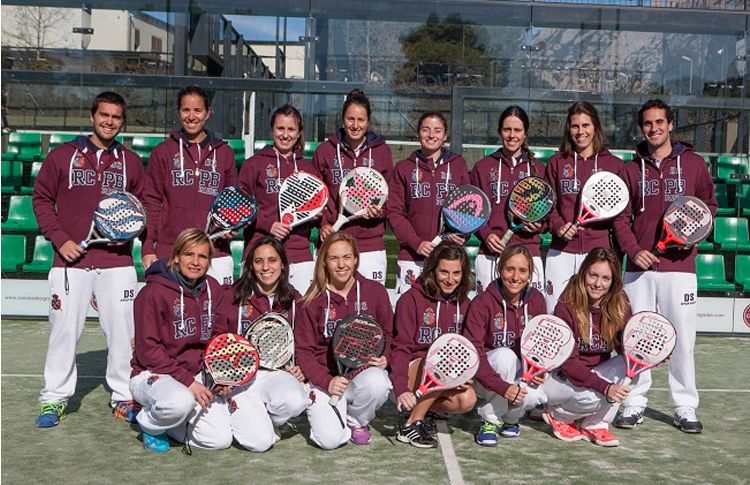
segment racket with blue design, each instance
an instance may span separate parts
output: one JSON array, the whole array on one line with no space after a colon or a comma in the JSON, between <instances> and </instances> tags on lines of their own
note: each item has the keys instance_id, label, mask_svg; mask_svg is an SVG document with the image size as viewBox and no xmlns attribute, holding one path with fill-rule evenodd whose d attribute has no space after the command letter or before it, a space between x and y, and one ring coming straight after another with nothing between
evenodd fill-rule
<instances>
[{"instance_id":1,"label":"racket with blue design","mask_svg":"<svg viewBox=\"0 0 750 485\"><path fill-rule=\"evenodd\" d=\"M142 204L133 194L126 192L113 192L99 202L95 211L88 236L78 244L83 249L87 249L91 244L112 243L122 243L130 241L139 235L146 228L146 213Z\"/></svg>"},{"instance_id":2,"label":"racket with blue design","mask_svg":"<svg viewBox=\"0 0 750 485\"><path fill-rule=\"evenodd\" d=\"M243 191L240 186L231 186L222 190L216 197L211 206L207 217L206 232L212 241L232 232L239 230L253 222L257 214L257 203L254 196Z\"/></svg>"},{"instance_id":3,"label":"racket with blue design","mask_svg":"<svg viewBox=\"0 0 750 485\"><path fill-rule=\"evenodd\" d=\"M490 203L485 193L479 188L468 183L457 187L450 192L443 202L441 212L441 224L442 228L439 234L432 240L432 244L438 244L450 234L469 235L481 228L488 221L490 214Z\"/></svg>"}]
</instances>

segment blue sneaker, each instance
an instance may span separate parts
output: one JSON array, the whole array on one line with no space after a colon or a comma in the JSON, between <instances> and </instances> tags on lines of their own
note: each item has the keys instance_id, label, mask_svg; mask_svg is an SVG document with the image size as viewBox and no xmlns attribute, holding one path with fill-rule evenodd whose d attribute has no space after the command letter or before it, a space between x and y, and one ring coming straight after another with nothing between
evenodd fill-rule
<instances>
[{"instance_id":1,"label":"blue sneaker","mask_svg":"<svg viewBox=\"0 0 750 485\"><path fill-rule=\"evenodd\" d=\"M158 453L165 453L169 451L170 447L168 439L166 433L161 433L157 435L153 435L143 432L143 442L144 448L150 451Z\"/></svg>"},{"instance_id":2,"label":"blue sneaker","mask_svg":"<svg viewBox=\"0 0 750 485\"><path fill-rule=\"evenodd\" d=\"M39 403L40 414L37 417L35 423L38 428L51 428L57 426L65 417L65 411L68 404L64 402L51 402L47 403Z\"/></svg>"},{"instance_id":3,"label":"blue sneaker","mask_svg":"<svg viewBox=\"0 0 750 485\"><path fill-rule=\"evenodd\" d=\"M518 423L512 424L508 423L504 423L500 428L500 435L506 438L514 438L520 436L520 427Z\"/></svg>"},{"instance_id":4,"label":"blue sneaker","mask_svg":"<svg viewBox=\"0 0 750 485\"><path fill-rule=\"evenodd\" d=\"M494 447L498 445L497 427L496 425L487 421L484 421L481 426L476 436L476 443L481 446L488 447Z\"/></svg>"}]
</instances>

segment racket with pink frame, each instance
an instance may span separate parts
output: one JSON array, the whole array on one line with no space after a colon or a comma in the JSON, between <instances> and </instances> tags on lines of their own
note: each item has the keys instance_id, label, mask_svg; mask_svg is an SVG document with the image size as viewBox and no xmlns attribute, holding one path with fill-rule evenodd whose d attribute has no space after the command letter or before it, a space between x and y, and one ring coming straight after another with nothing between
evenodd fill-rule
<instances>
[{"instance_id":1,"label":"racket with pink frame","mask_svg":"<svg viewBox=\"0 0 750 485\"><path fill-rule=\"evenodd\" d=\"M625 182L616 174L606 171L599 171L591 176L584 185L580 195L580 204L578 217L573 224L576 229L580 226L590 223L614 218L624 210L629 200L629 194Z\"/></svg>"},{"instance_id":2,"label":"racket with pink frame","mask_svg":"<svg viewBox=\"0 0 750 485\"><path fill-rule=\"evenodd\" d=\"M479 188L470 184L464 184L453 189L443 201L441 213L441 232L431 242L438 245L449 234L468 235L478 230L488 221L490 214L490 202L485 193Z\"/></svg>"},{"instance_id":3,"label":"racket with pink frame","mask_svg":"<svg viewBox=\"0 0 750 485\"><path fill-rule=\"evenodd\" d=\"M466 338L461 335L452 333L447 333L442 335L431 344L425 357L420 384L414 394L417 399L428 393L453 389L466 383L474 377L479 367L479 358L475 346Z\"/></svg>"},{"instance_id":4,"label":"racket with pink frame","mask_svg":"<svg viewBox=\"0 0 750 485\"><path fill-rule=\"evenodd\" d=\"M627 366L625 378L623 384L628 385L632 379L644 371L657 366L668 360L675 347L677 339L675 328L667 318L657 313L645 311L634 314L627 323L623 332L623 351Z\"/></svg>"},{"instance_id":5,"label":"racket with pink frame","mask_svg":"<svg viewBox=\"0 0 750 485\"><path fill-rule=\"evenodd\" d=\"M388 197L388 186L387 182L381 173L369 167L356 167L348 172L342 179L339 190L339 216L331 228L337 232L343 225L355 219L363 217L367 212L369 207L377 207L382 208L385 204Z\"/></svg>"},{"instance_id":6,"label":"racket with pink frame","mask_svg":"<svg viewBox=\"0 0 750 485\"><path fill-rule=\"evenodd\" d=\"M708 207L701 199L691 196L680 196L670 204L663 217L663 231L664 235L652 250L653 254L658 255L662 253L670 246L692 247L708 237L712 227L713 217Z\"/></svg>"},{"instance_id":7,"label":"racket with pink frame","mask_svg":"<svg viewBox=\"0 0 750 485\"><path fill-rule=\"evenodd\" d=\"M545 314L535 316L526 324L521 337L521 353L523 369L520 385L522 387L532 382L533 378L558 368L569 358L574 349L575 341L573 332L564 320L552 315Z\"/></svg>"}]
</instances>

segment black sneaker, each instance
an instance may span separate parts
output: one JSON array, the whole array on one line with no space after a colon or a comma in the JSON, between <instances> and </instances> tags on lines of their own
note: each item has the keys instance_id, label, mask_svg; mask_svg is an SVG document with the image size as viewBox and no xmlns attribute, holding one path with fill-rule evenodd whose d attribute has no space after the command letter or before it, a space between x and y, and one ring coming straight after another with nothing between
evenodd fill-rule
<instances>
[{"instance_id":1,"label":"black sneaker","mask_svg":"<svg viewBox=\"0 0 750 485\"><path fill-rule=\"evenodd\" d=\"M674 425L682 431L686 433L701 433L703 430L703 425L697 418L695 412L692 408L686 408L675 413L673 419Z\"/></svg>"},{"instance_id":2,"label":"black sneaker","mask_svg":"<svg viewBox=\"0 0 750 485\"><path fill-rule=\"evenodd\" d=\"M425 433L432 437L434 437L437 433L437 425L434 417L428 413L425 418L422 422L422 426Z\"/></svg>"},{"instance_id":3,"label":"black sneaker","mask_svg":"<svg viewBox=\"0 0 750 485\"><path fill-rule=\"evenodd\" d=\"M437 441L429 434L425 430L422 421L417 421L407 425L403 425L399 426L399 431L397 435L397 440L401 442L410 444L415 447L420 448L437 448Z\"/></svg>"},{"instance_id":4,"label":"black sneaker","mask_svg":"<svg viewBox=\"0 0 750 485\"><path fill-rule=\"evenodd\" d=\"M631 406L626 406L620 415L617 416L613 423L614 426L618 428L629 429L634 429L643 422L643 408Z\"/></svg>"}]
</instances>

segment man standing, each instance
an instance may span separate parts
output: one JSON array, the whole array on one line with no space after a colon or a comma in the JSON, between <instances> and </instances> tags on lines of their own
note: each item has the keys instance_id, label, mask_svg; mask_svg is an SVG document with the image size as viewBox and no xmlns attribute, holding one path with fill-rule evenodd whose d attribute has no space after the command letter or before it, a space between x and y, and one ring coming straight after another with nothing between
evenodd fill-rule
<instances>
[{"instance_id":1,"label":"man standing","mask_svg":"<svg viewBox=\"0 0 750 485\"><path fill-rule=\"evenodd\" d=\"M696 331L696 309L697 283L695 271L696 247L671 247L658 257L650 252L661 236L663 214L673 201L683 195L694 196L706 202L714 215L717 207L713 184L706 164L702 157L694 152L691 144L670 138L675 116L669 106L661 100L648 100L638 112L638 122L645 140L636 147L636 156L632 163L625 164L619 173L629 187L631 202L614 223L615 236L628 257L623 287L630 298L633 312L655 311L664 315L673 323L677 331L677 345L668 366L669 404L674 410L674 425L686 433L700 433L703 428L696 415L699 399L695 381L694 350ZM624 403L623 411L614 421L615 426L622 428L634 428L643 421L643 412L647 403L645 395L651 383L650 371L640 375L641 383L648 384L634 389Z\"/></svg>"},{"instance_id":2,"label":"man standing","mask_svg":"<svg viewBox=\"0 0 750 485\"><path fill-rule=\"evenodd\" d=\"M102 198L115 191L128 191L140 198L144 181L142 161L137 155L115 140L125 121L125 101L118 93L104 91L95 98L91 109L92 135L79 137L52 150L45 159L35 184L32 198L34 211L41 231L55 248L54 262L48 278L51 295L50 322L51 330L45 364L45 384L39 399L40 411L35 424L43 428L54 427L64 418L68 400L75 392L77 373L75 361L76 347L83 330L87 311L93 296L96 300L100 324L107 339L108 349L106 380L112 392L110 404L118 418L133 422L138 409L129 390L131 343L133 336L133 309L137 280L131 254L131 245L95 245L84 251L79 245L88 233L95 209Z\"/></svg>"}]
</instances>

